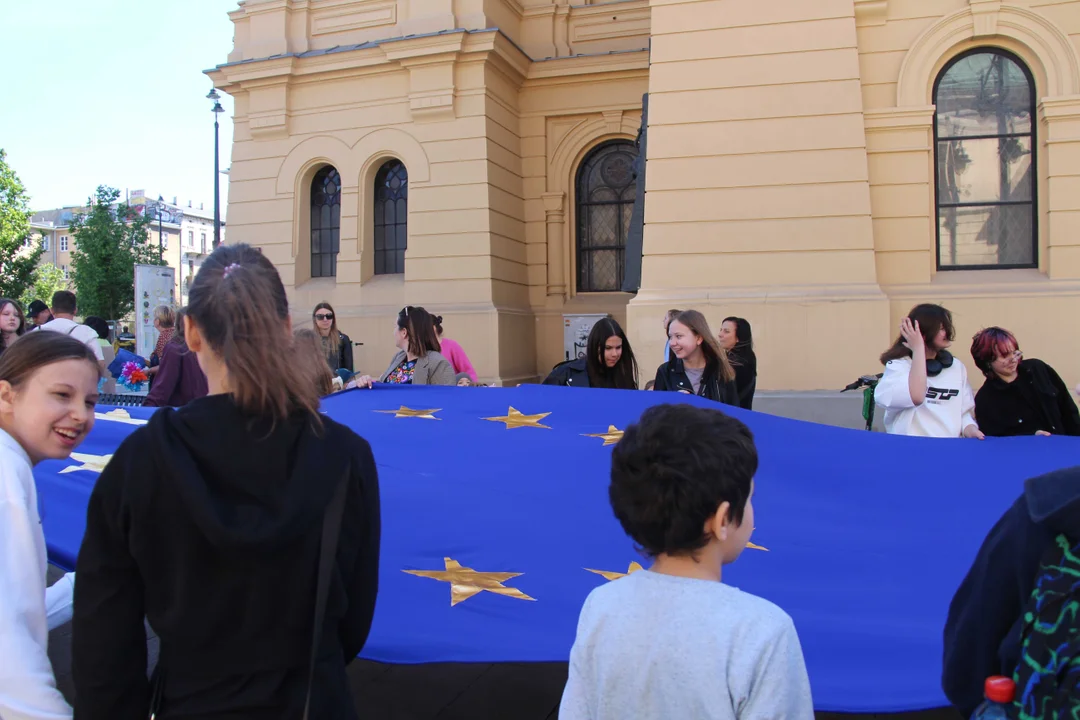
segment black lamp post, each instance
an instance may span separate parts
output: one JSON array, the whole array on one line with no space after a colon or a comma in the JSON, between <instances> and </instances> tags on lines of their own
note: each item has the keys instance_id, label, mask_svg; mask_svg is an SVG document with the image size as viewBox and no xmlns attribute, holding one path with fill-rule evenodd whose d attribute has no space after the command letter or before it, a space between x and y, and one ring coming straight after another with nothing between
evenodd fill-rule
<instances>
[{"instance_id":1,"label":"black lamp post","mask_svg":"<svg viewBox=\"0 0 1080 720\"><path fill-rule=\"evenodd\" d=\"M219 101L221 96L213 88L206 97L213 102L212 111L215 117L214 124L214 231L213 248L217 248L221 244L220 229L220 192L219 145L219 114L224 111Z\"/></svg>"}]
</instances>

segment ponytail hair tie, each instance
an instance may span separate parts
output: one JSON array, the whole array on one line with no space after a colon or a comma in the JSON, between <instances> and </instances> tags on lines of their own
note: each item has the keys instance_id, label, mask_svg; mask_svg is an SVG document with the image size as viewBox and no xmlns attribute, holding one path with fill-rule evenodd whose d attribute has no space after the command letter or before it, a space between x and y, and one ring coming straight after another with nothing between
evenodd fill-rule
<instances>
[{"instance_id":1,"label":"ponytail hair tie","mask_svg":"<svg viewBox=\"0 0 1080 720\"><path fill-rule=\"evenodd\" d=\"M226 266L223 272L223 278L229 278L230 274L241 267L238 263L233 263L227 266Z\"/></svg>"}]
</instances>

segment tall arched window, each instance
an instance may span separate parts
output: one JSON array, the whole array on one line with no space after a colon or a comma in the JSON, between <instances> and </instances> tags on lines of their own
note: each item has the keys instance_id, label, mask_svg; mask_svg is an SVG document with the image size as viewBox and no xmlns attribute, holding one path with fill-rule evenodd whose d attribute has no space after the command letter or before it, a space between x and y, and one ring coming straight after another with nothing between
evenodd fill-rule
<instances>
[{"instance_id":1,"label":"tall arched window","mask_svg":"<svg viewBox=\"0 0 1080 720\"><path fill-rule=\"evenodd\" d=\"M942 270L961 269L1035 267L1037 263L1036 163L1035 151L1035 86L1030 72L1018 58L1002 50L982 48L957 56L942 70L934 87L937 230L937 267Z\"/></svg>"},{"instance_id":2,"label":"tall arched window","mask_svg":"<svg viewBox=\"0 0 1080 720\"><path fill-rule=\"evenodd\" d=\"M311 193L311 277L336 277L336 262L339 249L340 229L341 184L338 171L332 166L326 166L317 172L312 182Z\"/></svg>"},{"instance_id":3,"label":"tall arched window","mask_svg":"<svg viewBox=\"0 0 1080 720\"><path fill-rule=\"evenodd\" d=\"M408 176L406 167L399 160L389 160L376 173L374 188L374 274L399 274L404 273L405 252L407 248L407 224Z\"/></svg>"},{"instance_id":4,"label":"tall arched window","mask_svg":"<svg viewBox=\"0 0 1080 720\"><path fill-rule=\"evenodd\" d=\"M579 292L617 291L622 287L626 240L629 230L636 189L634 166L637 150L631 141L615 141L596 147L583 161L578 171L576 183L576 214L577 288Z\"/></svg>"}]
</instances>

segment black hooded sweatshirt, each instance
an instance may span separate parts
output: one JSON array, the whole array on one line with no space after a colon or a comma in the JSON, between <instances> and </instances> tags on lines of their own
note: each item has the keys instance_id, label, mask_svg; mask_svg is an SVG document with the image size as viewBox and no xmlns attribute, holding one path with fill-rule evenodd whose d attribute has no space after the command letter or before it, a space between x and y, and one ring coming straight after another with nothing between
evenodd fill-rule
<instances>
[{"instance_id":1,"label":"black hooded sweatshirt","mask_svg":"<svg viewBox=\"0 0 1080 720\"><path fill-rule=\"evenodd\" d=\"M983 700L985 678L996 675L1012 677L1020 658L1021 648L1022 614L1032 593L1043 556L1058 534L1064 533L1073 540L1080 539L1080 470L1079 466L1028 479L1024 492L988 534L970 570L951 603L944 635L943 689L950 702L967 718Z\"/></svg>"},{"instance_id":2,"label":"black hooded sweatshirt","mask_svg":"<svg viewBox=\"0 0 1080 720\"><path fill-rule=\"evenodd\" d=\"M307 415L274 424L244 416L228 394L200 398L180 410L162 409L123 442L98 480L89 500L86 531L77 562L73 635L73 665L77 717L95 720L143 720L148 715L149 693L144 615L160 639L161 716L220 720L301 718L307 692L320 538L325 509L346 472L348 487L312 692L311 719L351 720L356 717L344 668L363 648L373 617L377 587L380 529L378 480L370 445L348 428L322 415L320 428Z\"/></svg>"}]
</instances>

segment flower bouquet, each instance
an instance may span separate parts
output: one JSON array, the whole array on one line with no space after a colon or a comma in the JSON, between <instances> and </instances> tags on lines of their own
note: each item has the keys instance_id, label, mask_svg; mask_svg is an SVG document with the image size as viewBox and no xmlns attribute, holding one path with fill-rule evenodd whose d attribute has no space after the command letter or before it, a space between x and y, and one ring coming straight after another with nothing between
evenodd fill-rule
<instances>
[{"instance_id":1,"label":"flower bouquet","mask_svg":"<svg viewBox=\"0 0 1080 720\"><path fill-rule=\"evenodd\" d=\"M124 364L118 379L123 386L133 392L137 392L141 390L148 381L149 377L145 372L144 366L132 361L129 361Z\"/></svg>"}]
</instances>

